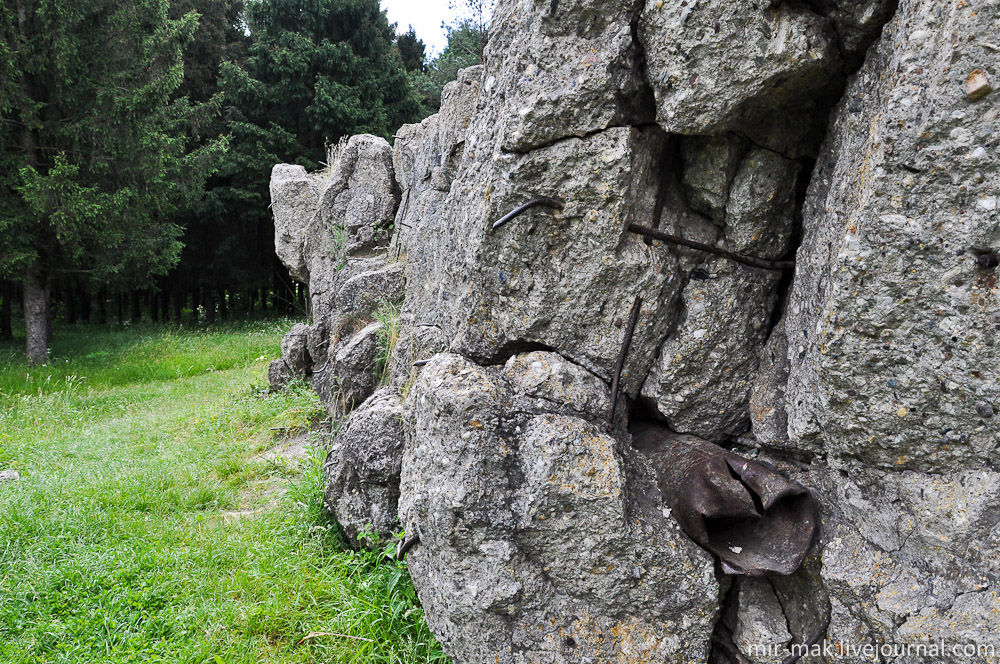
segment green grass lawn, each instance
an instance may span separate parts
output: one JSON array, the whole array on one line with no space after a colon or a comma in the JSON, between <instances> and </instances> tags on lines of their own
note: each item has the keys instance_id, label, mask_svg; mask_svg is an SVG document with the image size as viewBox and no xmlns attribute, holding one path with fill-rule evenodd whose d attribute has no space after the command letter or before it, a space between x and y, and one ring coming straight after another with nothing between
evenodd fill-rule
<instances>
[{"instance_id":1,"label":"green grass lawn","mask_svg":"<svg viewBox=\"0 0 1000 664\"><path fill-rule=\"evenodd\" d=\"M0 345L0 469L16 468L23 480L0 484L0 662L183 662L217 664L273 662L447 662L426 626L405 567L378 554L351 552L344 547L333 524L321 514L320 453L287 444L282 437L302 435L323 413L312 392L302 387L269 395L264 377L268 361L278 356L278 340L291 323L261 322L191 331L165 327L57 329L50 366L27 369L19 345Z\"/></svg>"}]
</instances>

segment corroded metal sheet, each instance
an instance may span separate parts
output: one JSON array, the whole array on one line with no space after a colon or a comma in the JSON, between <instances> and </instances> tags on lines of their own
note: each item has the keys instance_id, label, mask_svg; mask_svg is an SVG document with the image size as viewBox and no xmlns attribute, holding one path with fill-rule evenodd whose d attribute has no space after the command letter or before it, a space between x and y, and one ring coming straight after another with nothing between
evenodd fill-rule
<instances>
[{"instance_id":1,"label":"corroded metal sheet","mask_svg":"<svg viewBox=\"0 0 1000 664\"><path fill-rule=\"evenodd\" d=\"M725 572L749 575L790 574L801 564L812 542L817 522L816 506L807 489L787 479L775 471L695 436L674 433L665 427L653 424L642 424L633 431L633 445L649 459L657 474L659 488L664 502L687 534L703 547L720 558Z\"/></svg>"}]
</instances>

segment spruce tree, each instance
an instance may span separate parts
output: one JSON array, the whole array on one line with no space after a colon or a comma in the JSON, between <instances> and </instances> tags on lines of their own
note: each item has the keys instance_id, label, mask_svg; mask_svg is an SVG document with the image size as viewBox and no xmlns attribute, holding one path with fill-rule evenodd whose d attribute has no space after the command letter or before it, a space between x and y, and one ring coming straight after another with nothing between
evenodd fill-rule
<instances>
[{"instance_id":1,"label":"spruce tree","mask_svg":"<svg viewBox=\"0 0 1000 664\"><path fill-rule=\"evenodd\" d=\"M257 189L235 194L247 203L259 204L263 212L269 204L264 196L271 167L280 161L300 163L313 170L325 158L327 145L336 143L341 137L367 132L389 139L398 127L419 117L419 108L410 91L399 53L394 47L395 35L377 0L261 0L247 6L247 20L252 36L245 65L224 64L222 81L236 154L229 162L233 174L243 178L235 184Z\"/></svg>"},{"instance_id":2,"label":"spruce tree","mask_svg":"<svg viewBox=\"0 0 1000 664\"><path fill-rule=\"evenodd\" d=\"M0 73L0 223L0 275L23 282L28 361L46 363L51 329L50 290L56 279L65 274L84 274L91 282L118 288L147 286L176 262L180 249L180 229L171 216L200 187L224 148L223 141L211 141L192 151L189 146L192 128L205 124L210 107L192 108L187 98L171 99L184 77L180 52L198 24L196 14L170 21L167 0L4 0L1 50L5 64Z\"/></svg>"},{"instance_id":3,"label":"spruce tree","mask_svg":"<svg viewBox=\"0 0 1000 664\"><path fill-rule=\"evenodd\" d=\"M253 284L264 275L272 276L275 294L288 302L292 285L287 272L274 256L272 219L269 210L268 183L272 166L281 162L302 164L309 170L317 170L326 156L326 146L355 133L370 133L390 139L400 125L420 119L420 106L412 93L395 41L394 32L377 0L260 0L246 4L246 21L251 37L244 62L223 63L220 84L224 93L231 148L212 194L233 228L226 245L252 256L258 273L248 281Z\"/></svg>"},{"instance_id":4,"label":"spruce tree","mask_svg":"<svg viewBox=\"0 0 1000 664\"><path fill-rule=\"evenodd\" d=\"M214 289L240 289L268 285L261 282L271 276L269 269L259 276L261 264L269 265L269 255L257 240L255 231L236 216L228 214L219 194L223 179L212 177L207 183L204 195L192 200L177 213L176 220L183 228L183 249L177 266L157 283L160 308L169 317L169 299L184 300L189 293L209 293ZM187 97L193 102L218 104L223 98L219 81L222 62L243 63L249 39L245 29L243 0L170 0L172 17L179 18L192 11L199 13L198 27L183 53L184 81L174 94ZM229 133L226 119L221 115L214 117L204 133L209 137Z\"/></svg>"},{"instance_id":5,"label":"spruce tree","mask_svg":"<svg viewBox=\"0 0 1000 664\"><path fill-rule=\"evenodd\" d=\"M407 72L419 72L424 71L425 67L426 53L426 46L424 42L418 38L413 27L410 24L408 31L397 36L397 47L400 53L404 67Z\"/></svg>"}]
</instances>

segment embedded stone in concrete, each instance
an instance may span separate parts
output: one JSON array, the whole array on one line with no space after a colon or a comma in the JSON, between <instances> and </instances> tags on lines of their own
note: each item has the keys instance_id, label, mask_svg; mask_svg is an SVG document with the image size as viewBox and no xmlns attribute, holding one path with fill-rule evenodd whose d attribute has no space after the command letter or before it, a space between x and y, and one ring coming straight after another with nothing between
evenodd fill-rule
<instances>
[{"instance_id":1,"label":"embedded stone in concrete","mask_svg":"<svg viewBox=\"0 0 1000 664\"><path fill-rule=\"evenodd\" d=\"M682 137L680 141L680 149L684 166L683 181L688 202L693 209L710 217L716 223L722 226L725 222L727 202L729 198L729 189L747 147L746 141L733 134L728 133L723 135Z\"/></svg>"}]
</instances>

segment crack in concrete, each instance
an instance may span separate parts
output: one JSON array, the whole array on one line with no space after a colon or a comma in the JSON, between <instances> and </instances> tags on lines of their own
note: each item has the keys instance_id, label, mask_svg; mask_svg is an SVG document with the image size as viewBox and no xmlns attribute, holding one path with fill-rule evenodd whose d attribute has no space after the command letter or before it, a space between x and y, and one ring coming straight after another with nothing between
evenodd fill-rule
<instances>
[{"instance_id":1,"label":"crack in concrete","mask_svg":"<svg viewBox=\"0 0 1000 664\"><path fill-rule=\"evenodd\" d=\"M786 603L774 583L773 578L765 577L776 599L781 610L781 613L784 620L786 629L793 639L802 640L806 636L803 634L796 634L790 619Z\"/></svg>"}]
</instances>

